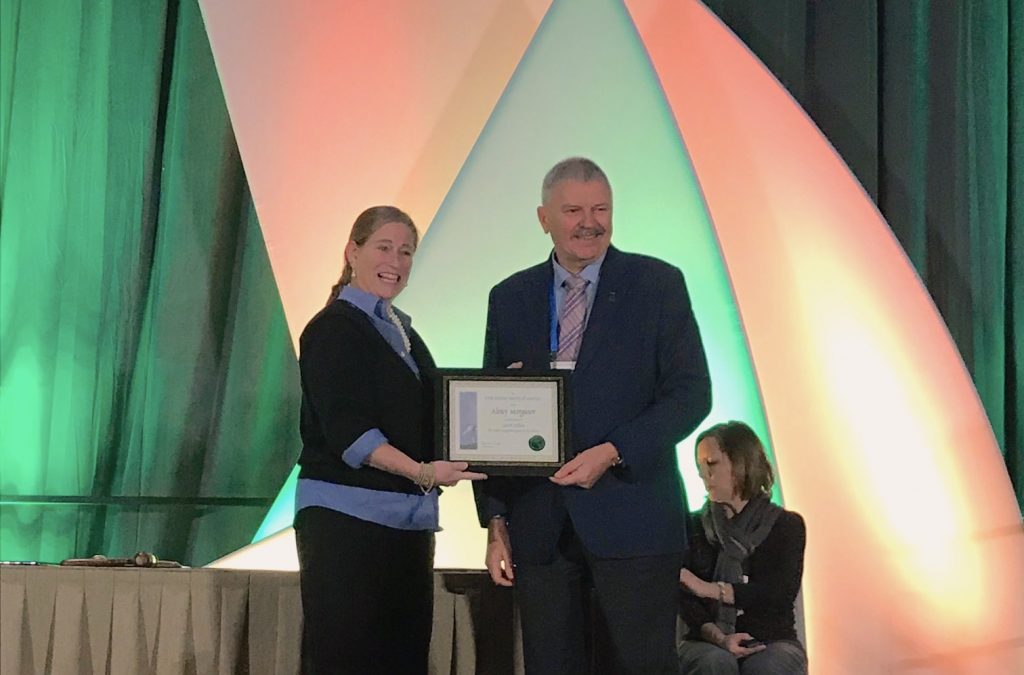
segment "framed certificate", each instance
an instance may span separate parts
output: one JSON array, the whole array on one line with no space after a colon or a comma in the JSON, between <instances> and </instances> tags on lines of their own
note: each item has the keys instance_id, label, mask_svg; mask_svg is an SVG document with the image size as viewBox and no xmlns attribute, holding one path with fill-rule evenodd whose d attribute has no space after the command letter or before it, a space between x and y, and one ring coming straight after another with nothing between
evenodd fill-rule
<instances>
[{"instance_id":1,"label":"framed certificate","mask_svg":"<svg viewBox=\"0 0 1024 675\"><path fill-rule=\"evenodd\" d=\"M436 431L442 459L468 462L471 469L494 475L551 475L564 463L569 441L567 413L568 405L568 371L525 372L520 370L439 369Z\"/></svg>"}]
</instances>

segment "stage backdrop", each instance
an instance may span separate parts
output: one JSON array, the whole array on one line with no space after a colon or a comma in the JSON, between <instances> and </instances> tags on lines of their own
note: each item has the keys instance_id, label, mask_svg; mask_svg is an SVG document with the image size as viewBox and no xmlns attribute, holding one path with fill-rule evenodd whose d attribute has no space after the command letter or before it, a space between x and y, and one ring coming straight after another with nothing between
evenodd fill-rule
<instances>
[{"instance_id":1,"label":"stage backdrop","mask_svg":"<svg viewBox=\"0 0 1024 675\"><path fill-rule=\"evenodd\" d=\"M699 202L700 150L680 126L687 112L685 73L672 73L673 49L688 42L673 3L484 2L441 11L393 2L335 14L325 2L311 14L291 13L287 3L254 3L232 16L229 3L209 3L207 21L239 36L266 10L273 25L313 33L322 20L352 32L346 59L336 61L337 34L277 52L273 40L259 44L265 77L227 93L237 122L238 99L264 109L241 143L276 274L280 260L312 277L291 289L278 273L276 289L237 158L198 13L193 2L70 5L6 2L3 7L0 113L2 335L2 557L46 558L147 547L197 563L244 540L281 484L295 453L295 372L290 340L317 304L341 262L316 263L293 248L295 230L270 240L280 219L315 229L314 250L339 250L349 221L367 201L401 201L428 232L414 278L435 280L454 310L474 314L472 289L459 286L453 263L473 277L499 276L544 252L526 197L548 165L565 154L585 151L607 165L617 192L617 242L627 248L657 251L701 281L695 305L712 350L720 416L744 417L766 431L747 353L766 332L757 330L745 344L718 247L729 257L727 237L711 238L709 213L718 228L729 216ZM769 61L834 136L867 187L895 221L894 226L948 320L973 373L1015 475L1019 473L1021 215L1012 204L1020 183L1020 4L1006 2L948 13L912 3L871 13L773 12L729 2L717 7ZM472 248L492 243L482 227L507 220L510 256L445 256L445 238ZM835 358L856 360L867 336L855 320L834 336ZM559 45L577 25L592 27L601 48L584 58ZM891 435L879 463L910 443L910 458L926 458L921 439L903 431ZM416 323L430 332L429 292L415 284L401 301L417 309ZM843 269L824 266L808 248L806 270L843 286ZM826 35L874 26L874 40L829 45ZM465 366L477 324L449 355L441 339L434 351ZM679 191L657 190L663 212L640 197L650 186L645 171ZM667 215L687 231L683 240L649 228ZM297 72L308 79L292 82L285 98L270 86L280 74ZM347 128L386 130L391 152L379 157L374 132L350 133ZM557 64L583 79L553 82L545 64ZM780 466L788 499L787 478L809 469L787 461L782 448ZM536 128L536 110L574 127ZM345 134L317 152L314 145L344 122ZM855 430L866 448L879 431L868 422ZM336 110L339 84L359 103ZM830 103L850 97L853 123ZM552 156L517 151L528 138ZM451 37L442 53L424 48L440 35ZM249 160L262 152L273 158L272 173L259 175L267 163ZM938 579L971 565L929 570ZM956 506L977 484L949 494ZM729 270L738 297L744 270ZM962 456L940 470L940 477L969 460ZM680 462L693 478L686 446ZM398 82L382 87L380 73Z\"/></svg>"}]
</instances>

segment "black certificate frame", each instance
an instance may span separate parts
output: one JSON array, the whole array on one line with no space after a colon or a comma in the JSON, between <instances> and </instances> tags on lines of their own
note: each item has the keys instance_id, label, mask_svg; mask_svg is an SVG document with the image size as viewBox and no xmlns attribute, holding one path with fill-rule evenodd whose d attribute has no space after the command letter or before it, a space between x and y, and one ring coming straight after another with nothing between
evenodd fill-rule
<instances>
[{"instance_id":1,"label":"black certificate frame","mask_svg":"<svg viewBox=\"0 0 1024 675\"><path fill-rule=\"evenodd\" d=\"M435 372L435 441L441 459L448 461L468 461L451 455L450 444L452 412L450 404L450 391L452 382L525 382L550 383L555 385L557 397L554 413L558 417L555 424L558 446L556 459L548 461L531 460L525 453L523 461L469 461L469 469L495 476L551 476L565 463L571 437L568 417L570 393L569 382L569 371L559 370L526 371L519 369L438 368Z\"/></svg>"}]
</instances>

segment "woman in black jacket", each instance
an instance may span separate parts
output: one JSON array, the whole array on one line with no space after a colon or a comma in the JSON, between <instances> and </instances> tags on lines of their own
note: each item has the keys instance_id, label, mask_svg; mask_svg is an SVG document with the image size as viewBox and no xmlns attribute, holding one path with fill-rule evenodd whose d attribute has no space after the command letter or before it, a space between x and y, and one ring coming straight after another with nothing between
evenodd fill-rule
<instances>
[{"instance_id":1,"label":"woman in black jacket","mask_svg":"<svg viewBox=\"0 0 1024 675\"><path fill-rule=\"evenodd\" d=\"M391 304L408 282L419 237L411 218L396 207L380 206L367 209L355 220L345 252L345 269L325 308L310 321L299 340L302 399L300 430L303 443L297 492L295 525L304 620L302 652L303 674L426 673L432 621L434 532L438 530L438 487L485 476L466 471L466 463L435 460L433 425L432 357L407 316Z\"/></svg>"},{"instance_id":2,"label":"woman in black jacket","mask_svg":"<svg viewBox=\"0 0 1024 675\"><path fill-rule=\"evenodd\" d=\"M770 503L770 491L775 478L759 438L745 423L733 421L712 427L698 435L696 447L697 465L709 497L695 524L687 562L680 573L680 614L689 632L678 648L682 674L796 675L807 672L807 656L795 630L794 605L801 584L806 533L802 516Z\"/></svg>"}]
</instances>

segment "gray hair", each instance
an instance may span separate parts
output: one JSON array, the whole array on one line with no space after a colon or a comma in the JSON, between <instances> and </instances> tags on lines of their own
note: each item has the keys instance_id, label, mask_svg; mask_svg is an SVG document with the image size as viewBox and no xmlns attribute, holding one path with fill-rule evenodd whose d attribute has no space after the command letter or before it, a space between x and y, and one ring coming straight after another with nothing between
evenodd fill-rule
<instances>
[{"instance_id":1,"label":"gray hair","mask_svg":"<svg viewBox=\"0 0 1024 675\"><path fill-rule=\"evenodd\" d=\"M610 183L605 173L596 163L589 159L582 157L570 157L559 162L551 168L545 176L542 185L542 204L546 204L554 187L563 181L572 180L583 182L588 182L598 180L610 187Z\"/></svg>"}]
</instances>

